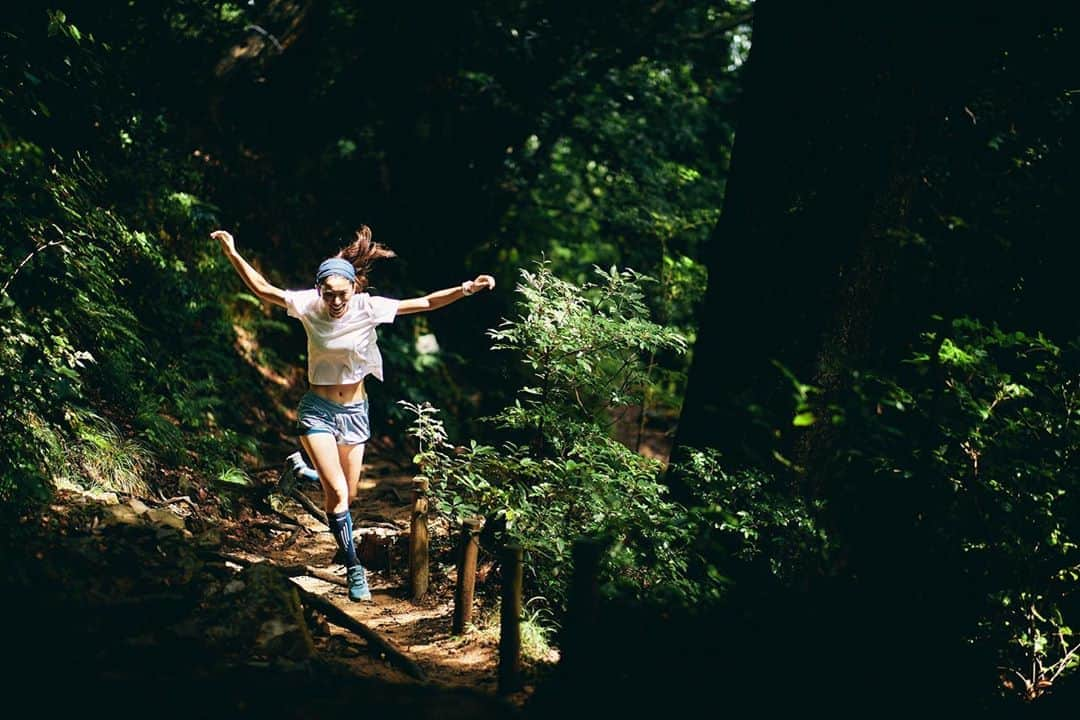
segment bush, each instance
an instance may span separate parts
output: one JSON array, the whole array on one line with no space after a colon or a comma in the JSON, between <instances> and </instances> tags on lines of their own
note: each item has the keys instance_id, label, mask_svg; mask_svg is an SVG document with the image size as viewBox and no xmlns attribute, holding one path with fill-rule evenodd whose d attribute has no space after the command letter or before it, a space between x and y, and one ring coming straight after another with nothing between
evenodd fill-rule
<instances>
[{"instance_id":1,"label":"bush","mask_svg":"<svg viewBox=\"0 0 1080 720\"><path fill-rule=\"evenodd\" d=\"M702 523L715 521L712 509L692 512L667 498L660 462L639 455L611 438L611 414L621 406L640 402L650 380L645 359L660 348L681 353L687 345L679 334L652 322L642 301L644 285L650 280L632 271L596 270L597 282L579 286L556 278L542 262L534 272L522 271L517 316L490 333L497 349L513 352L524 368L526 383L513 403L487 420L509 436L499 447L472 442L467 446L453 447L435 408L425 403L401 403L415 416L410 432L420 445L415 459L424 473L433 479L431 494L437 510L455 520L474 515L485 516L488 541L521 543L527 554L531 591L561 609L565 600L572 542L578 537L603 536L613 541L605 572L613 590L639 595L658 594L688 603L720 595L724 578L716 571L691 575L690 569L708 564L701 554ZM714 496L726 489L716 486Z\"/></svg>"},{"instance_id":2,"label":"bush","mask_svg":"<svg viewBox=\"0 0 1080 720\"><path fill-rule=\"evenodd\" d=\"M1080 376L1076 343L1063 348L1040 333L1011 331L964 316L924 332L912 354L895 369L849 372L837 404L842 416L833 460L824 470L832 485L827 513L853 544L884 532L879 524L889 521L928 551L920 562L940 566L941 574L971 593L977 629L969 633L967 641L995 649L1008 683L1028 698L1042 693L1058 676L1080 667L1074 625L1080 609L1072 591L1080 575L1080 475L1075 459L1080 456ZM868 498L892 508L890 514L866 512Z\"/></svg>"}]
</instances>

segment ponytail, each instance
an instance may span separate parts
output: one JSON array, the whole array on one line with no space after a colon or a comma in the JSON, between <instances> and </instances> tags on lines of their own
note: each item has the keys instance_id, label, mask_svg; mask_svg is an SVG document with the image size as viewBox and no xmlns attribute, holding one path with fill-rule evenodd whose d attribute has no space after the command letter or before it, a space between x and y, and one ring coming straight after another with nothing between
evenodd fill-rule
<instances>
[{"instance_id":1,"label":"ponytail","mask_svg":"<svg viewBox=\"0 0 1080 720\"><path fill-rule=\"evenodd\" d=\"M355 240L347 246L342 247L336 256L350 262L356 270L357 275L356 279L357 291L363 291L367 285L367 275L374 261L378 259L395 257L396 255L392 250L372 240L372 234L370 228L362 224L355 232Z\"/></svg>"}]
</instances>

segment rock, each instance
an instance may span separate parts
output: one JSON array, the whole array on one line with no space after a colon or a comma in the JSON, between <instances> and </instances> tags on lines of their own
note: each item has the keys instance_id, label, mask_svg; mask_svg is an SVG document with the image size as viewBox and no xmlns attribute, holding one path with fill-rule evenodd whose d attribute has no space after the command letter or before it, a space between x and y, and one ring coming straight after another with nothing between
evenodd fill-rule
<instances>
[{"instance_id":1,"label":"rock","mask_svg":"<svg viewBox=\"0 0 1080 720\"><path fill-rule=\"evenodd\" d=\"M185 530L185 524L184 520L167 509L151 509L146 512L147 519L153 524L166 526L178 530Z\"/></svg>"},{"instance_id":2,"label":"rock","mask_svg":"<svg viewBox=\"0 0 1080 720\"><path fill-rule=\"evenodd\" d=\"M227 600L223 606L224 615L220 618L214 635L221 638L230 651L265 657L304 660L314 656L314 644L303 615L302 607L295 586L277 570L265 563L257 563L247 568L226 587Z\"/></svg>"},{"instance_id":3,"label":"rock","mask_svg":"<svg viewBox=\"0 0 1080 720\"><path fill-rule=\"evenodd\" d=\"M117 525L121 524L130 525L138 525L142 523L141 519L137 513L129 506L116 504L105 507L103 515L103 525Z\"/></svg>"},{"instance_id":4,"label":"rock","mask_svg":"<svg viewBox=\"0 0 1080 720\"><path fill-rule=\"evenodd\" d=\"M128 505L134 510L137 515L142 515L148 512L150 509L147 505L138 499L133 497L128 501Z\"/></svg>"},{"instance_id":5,"label":"rock","mask_svg":"<svg viewBox=\"0 0 1080 720\"><path fill-rule=\"evenodd\" d=\"M221 546L222 540L222 534L220 529L215 526L211 526L194 537L195 542L199 547L210 548L217 548Z\"/></svg>"},{"instance_id":6,"label":"rock","mask_svg":"<svg viewBox=\"0 0 1080 720\"><path fill-rule=\"evenodd\" d=\"M304 637L307 633L306 627L302 628L294 624L284 622L279 618L271 618L260 626L255 639L255 649L258 654L273 657L283 656L293 659L302 659L307 657L311 654L304 651Z\"/></svg>"},{"instance_id":7,"label":"rock","mask_svg":"<svg viewBox=\"0 0 1080 720\"><path fill-rule=\"evenodd\" d=\"M96 501L108 506L116 506L120 504L118 496L115 492L107 491L102 491L93 490L87 493L88 496Z\"/></svg>"}]
</instances>

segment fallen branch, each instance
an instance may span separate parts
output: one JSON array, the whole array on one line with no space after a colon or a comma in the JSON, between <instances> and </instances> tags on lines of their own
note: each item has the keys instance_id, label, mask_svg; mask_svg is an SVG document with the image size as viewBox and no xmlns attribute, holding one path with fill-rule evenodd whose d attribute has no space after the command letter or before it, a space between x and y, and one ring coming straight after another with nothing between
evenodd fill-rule
<instances>
[{"instance_id":1,"label":"fallen branch","mask_svg":"<svg viewBox=\"0 0 1080 720\"><path fill-rule=\"evenodd\" d=\"M182 502L185 502L195 510L199 509L197 504L191 500L189 496L186 495L182 496L178 496L165 499L163 498L160 502L161 505L166 506Z\"/></svg>"},{"instance_id":2,"label":"fallen branch","mask_svg":"<svg viewBox=\"0 0 1080 720\"><path fill-rule=\"evenodd\" d=\"M268 501L263 503L261 509L267 513L280 518L284 525L288 525L290 530L295 527L304 527L297 518L273 507L273 505ZM304 529L307 530L306 526Z\"/></svg>"},{"instance_id":3,"label":"fallen branch","mask_svg":"<svg viewBox=\"0 0 1080 720\"><path fill-rule=\"evenodd\" d=\"M302 602L312 608L322 613L328 621L350 631L366 640L369 645L379 650L390 663L421 682L427 682L426 673L392 641L349 615L330 601L305 589L293 580L295 587ZM306 575L343 586L347 585L345 579L323 570L306 566L280 566L268 560L260 560L291 578L300 575ZM255 562L234 554L218 551L213 553L228 561L246 567L256 563Z\"/></svg>"},{"instance_id":4,"label":"fallen branch","mask_svg":"<svg viewBox=\"0 0 1080 720\"><path fill-rule=\"evenodd\" d=\"M282 522L275 520L252 520L249 524L256 527L266 527L275 530L288 532L303 531L308 530L300 525L293 522Z\"/></svg>"},{"instance_id":5,"label":"fallen branch","mask_svg":"<svg viewBox=\"0 0 1080 720\"><path fill-rule=\"evenodd\" d=\"M326 582L344 587L347 587L347 581L344 577L327 570L306 565L295 565L287 566L273 565L284 574L291 578L299 576L309 576Z\"/></svg>"},{"instance_id":6,"label":"fallen branch","mask_svg":"<svg viewBox=\"0 0 1080 720\"><path fill-rule=\"evenodd\" d=\"M328 527L329 523L325 511L318 507L307 495L297 488L292 488L289 495L298 501L310 515Z\"/></svg>"},{"instance_id":7,"label":"fallen branch","mask_svg":"<svg viewBox=\"0 0 1080 720\"><path fill-rule=\"evenodd\" d=\"M390 640L354 618L328 600L308 591L297 585L297 589L302 601L306 604L322 613L328 621L346 629L362 637L372 646L378 649L390 663L401 669L412 677L422 682L428 681L426 675L422 669Z\"/></svg>"},{"instance_id":8,"label":"fallen branch","mask_svg":"<svg viewBox=\"0 0 1080 720\"><path fill-rule=\"evenodd\" d=\"M282 546L283 549L288 549L294 544L295 544L302 532L308 529L298 526L294 531L293 531L291 535Z\"/></svg>"},{"instance_id":9,"label":"fallen branch","mask_svg":"<svg viewBox=\"0 0 1080 720\"><path fill-rule=\"evenodd\" d=\"M246 567L257 562L269 562L264 559L256 560L250 560L239 555L219 550L207 550L206 553L241 566Z\"/></svg>"},{"instance_id":10,"label":"fallen branch","mask_svg":"<svg viewBox=\"0 0 1080 720\"><path fill-rule=\"evenodd\" d=\"M329 523L325 511L321 508L302 491L297 487L292 487L287 495L296 500L314 518L328 527ZM362 521L369 521L367 527L384 527L390 529L401 530L402 528L391 520L383 515L359 513L353 516L354 525L358 525Z\"/></svg>"},{"instance_id":11,"label":"fallen branch","mask_svg":"<svg viewBox=\"0 0 1080 720\"><path fill-rule=\"evenodd\" d=\"M213 551L213 554L235 564L247 567L257 562L263 562L276 569L288 577L307 576L347 588L347 582L345 578L327 570L306 565L294 565L284 566L265 559L253 561L243 557L222 551Z\"/></svg>"}]
</instances>

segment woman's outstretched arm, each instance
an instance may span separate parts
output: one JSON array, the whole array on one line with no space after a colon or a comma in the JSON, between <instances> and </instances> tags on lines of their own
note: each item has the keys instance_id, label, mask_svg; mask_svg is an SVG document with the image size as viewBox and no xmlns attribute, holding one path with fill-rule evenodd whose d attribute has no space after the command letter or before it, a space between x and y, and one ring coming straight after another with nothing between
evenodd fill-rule
<instances>
[{"instance_id":1,"label":"woman's outstretched arm","mask_svg":"<svg viewBox=\"0 0 1080 720\"><path fill-rule=\"evenodd\" d=\"M286 307L283 290L272 285L256 270L236 252L233 236L225 230L215 230L210 236L219 241L227 257L250 290L262 300L281 307Z\"/></svg>"},{"instance_id":2,"label":"woman's outstretched arm","mask_svg":"<svg viewBox=\"0 0 1080 720\"><path fill-rule=\"evenodd\" d=\"M402 300L398 305L397 314L402 315L423 312L441 308L477 291L495 289L495 279L489 275L479 275L476 279L463 282L460 286L437 291L421 297Z\"/></svg>"}]
</instances>

